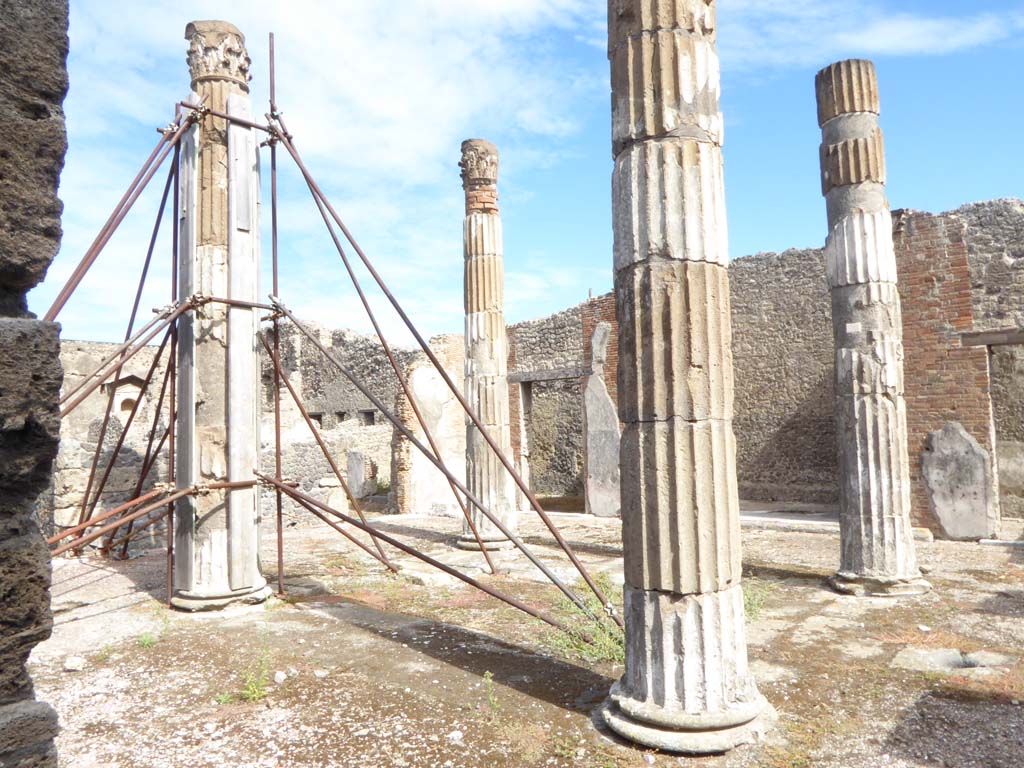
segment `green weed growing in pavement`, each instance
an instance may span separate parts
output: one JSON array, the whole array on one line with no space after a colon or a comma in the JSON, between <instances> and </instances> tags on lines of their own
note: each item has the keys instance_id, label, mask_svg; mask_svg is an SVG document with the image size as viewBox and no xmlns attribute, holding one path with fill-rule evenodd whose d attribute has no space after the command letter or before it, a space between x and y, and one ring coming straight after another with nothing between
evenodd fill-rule
<instances>
[{"instance_id":1,"label":"green weed growing in pavement","mask_svg":"<svg viewBox=\"0 0 1024 768\"><path fill-rule=\"evenodd\" d=\"M625 642L623 633L609 618L605 619L607 611L584 580L580 579L572 585L572 591L578 595L590 614L603 619L599 624L566 597L562 596L556 606L556 611L562 622L570 627L569 631L554 630L547 635L546 640L549 646L565 657L581 659L591 663L609 662L614 663L625 663ZM594 576L594 581L602 593L609 597L620 594L620 588L613 583L607 574L599 573Z\"/></svg>"}]
</instances>

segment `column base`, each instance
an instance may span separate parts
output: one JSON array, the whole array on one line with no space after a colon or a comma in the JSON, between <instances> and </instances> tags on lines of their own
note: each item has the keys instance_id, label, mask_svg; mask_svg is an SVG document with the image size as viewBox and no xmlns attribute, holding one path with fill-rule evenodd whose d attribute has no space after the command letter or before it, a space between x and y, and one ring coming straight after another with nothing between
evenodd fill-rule
<instances>
[{"instance_id":1,"label":"column base","mask_svg":"<svg viewBox=\"0 0 1024 768\"><path fill-rule=\"evenodd\" d=\"M830 586L839 593L861 597L877 596L882 597L893 597L910 596L924 594L931 590L931 584L925 579L920 577L905 579L889 579L876 577L862 576L847 572L837 572L828 579Z\"/></svg>"},{"instance_id":2,"label":"column base","mask_svg":"<svg viewBox=\"0 0 1024 768\"><path fill-rule=\"evenodd\" d=\"M670 752L699 755L724 753L738 746L762 741L768 729L776 719L775 709L762 697L757 706L757 713L753 718L739 724L732 724L733 718L728 715L709 714L705 716L681 713L676 717L662 711L657 723L639 719L625 712L615 700L616 694L613 686L612 696L600 707L599 715L605 724L616 734L639 745ZM671 719L678 720L676 728L668 724Z\"/></svg>"},{"instance_id":3,"label":"column base","mask_svg":"<svg viewBox=\"0 0 1024 768\"><path fill-rule=\"evenodd\" d=\"M273 592L264 579L260 585L220 595L206 595L181 591L175 592L171 599L171 606L179 610L195 612L221 609L231 604L255 605L264 602Z\"/></svg>"},{"instance_id":4,"label":"column base","mask_svg":"<svg viewBox=\"0 0 1024 768\"><path fill-rule=\"evenodd\" d=\"M511 540L502 538L503 539L492 540L482 539L483 548L489 551L507 550L515 547L515 545ZM471 535L467 536L464 534L454 542L456 547L463 550L479 551L481 548L476 538Z\"/></svg>"}]
</instances>

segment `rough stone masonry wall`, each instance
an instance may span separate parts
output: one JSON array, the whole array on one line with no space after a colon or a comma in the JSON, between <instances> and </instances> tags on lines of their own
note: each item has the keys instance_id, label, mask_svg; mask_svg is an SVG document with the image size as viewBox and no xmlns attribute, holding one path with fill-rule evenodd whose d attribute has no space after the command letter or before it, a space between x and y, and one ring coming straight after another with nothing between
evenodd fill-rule
<instances>
[{"instance_id":1,"label":"rough stone masonry wall","mask_svg":"<svg viewBox=\"0 0 1024 768\"><path fill-rule=\"evenodd\" d=\"M392 427L366 396L359 392L310 340L291 324L282 323L280 349L282 367L328 446L342 476L347 478L347 454L351 451L361 452L377 465L379 482L385 487L390 483ZM282 387L282 475L299 484L299 489L315 498L343 510L348 506L339 484L286 388ZM399 386L382 348L376 338L345 330L331 330L309 323L304 323L334 355L362 381L372 393L388 406L394 402ZM263 471L272 473L274 467L273 370L271 361L265 354L262 359L262 411L260 464ZM315 517L285 498L283 506L288 523L319 524ZM276 506L274 493L263 492L261 510L265 527L273 521ZM404 367L412 354L406 350L392 349L400 366Z\"/></svg>"},{"instance_id":2,"label":"rough stone masonry wall","mask_svg":"<svg viewBox=\"0 0 1024 768\"><path fill-rule=\"evenodd\" d=\"M110 422L105 434L90 499L93 497L124 428L129 427L122 446L96 507L97 511L109 509L153 488L155 483L167 481L166 450L161 451L139 494L135 494L139 479L166 367L160 362L132 423L128 426L131 405L139 396L139 385L150 369L157 347L146 347L124 365L119 378L122 384L115 389ZM110 393L110 385L104 385L95 391L62 420L60 427L61 440L50 488L38 498L37 506L41 525L48 535L77 524ZM117 345L105 343L63 340L60 357L64 375L64 392L78 386ZM140 535L132 540L132 547L142 549L163 543L165 527L162 521L140 531ZM154 441L159 441L169 421L169 401L165 398ZM102 539L94 542L94 547L102 544Z\"/></svg>"},{"instance_id":3,"label":"rough stone masonry wall","mask_svg":"<svg viewBox=\"0 0 1024 768\"><path fill-rule=\"evenodd\" d=\"M527 421L531 491L544 496L579 496L582 492L582 467L583 463L581 382L578 376L571 378L533 382L532 387L532 414ZM582 304L546 317L509 326L509 376L546 371L580 370L583 357ZM510 408L515 424L519 411L518 386L510 385ZM520 449L518 429L513 428L513 451L518 459Z\"/></svg>"},{"instance_id":4,"label":"rough stone masonry wall","mask_svg":"<svg viewBox=\"0 0 1024 768\"><path fill-rule=\"evenodd\" d=\"M974 330L989 330L1007 327L1024 327L1024 201L1011 199L1003 199L963 206L954 213L965 222L970 268ZM1001 513L1009 517L1024 517L1024 345L992 347L990 376L996 435Z\"/></svg>"},{"instance_id":5,"label":"rough stone masonry wall","mask_svg":"<svg viewBox=\"0 0 1024 768\"><path fill-rule=\"evenodd\" d=\"M48 552L36 522L34 506L37 495L46 488L57 449L59 426L57 403L61 381L57 324L40 322L27 312L25 294L41 281L59 245L61 204L56 193L67 145L62 104L67 88L68 9L66 0L3 0L0 4L0 206L0 766L57 766L54 738L58 729L56 713L46 703L36 702L25 664L32 647L50 635L52 620L49 607L50 565Z\"/></svg>"},{"instance_id":6,"label":"rough stone masonry wall","mask_svg":"<svg viewBox=\"0 0 1024 768\"><path fill-rule=\"evenodd\" d=\"M737 437L737 461L739 492L744 499L833 503L838 499L833 370L834 345L832 336L831 313L823 251L812 249L760 254L733 260L729 266L732 303L735 386L734 426Z\"/></svg>"}]
</instances>

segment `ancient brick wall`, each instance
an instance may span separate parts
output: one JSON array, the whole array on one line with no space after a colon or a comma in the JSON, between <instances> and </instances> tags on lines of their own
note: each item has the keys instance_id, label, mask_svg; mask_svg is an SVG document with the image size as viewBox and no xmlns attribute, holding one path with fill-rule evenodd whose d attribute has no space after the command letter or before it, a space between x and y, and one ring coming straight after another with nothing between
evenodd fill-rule
<instances>
[{"instance_id":1,"label":"ancient brick wall","mask_svg":"<svg viewBox=\"0 0 1024 768\"><path fill-rule=\"evenodd\" d=\"M972 287L972 302L975 331L1008 327L1024 327L1024 202L1017 200L996 200L964 206L954 213L965 222ZM1024 345L992 347L990 378L996 435L1001 510L1004 516L1024 517Z\"/></svg>"},{"instance_id":2,"label":"ancient brick wall","mask_svg":"<svg viewBox=\"0 0 1024 768\"><path fill-rule=\"evenodd\" d=\"M835 503L838 497L835 424L833 415L834 353L830 303L822 251L812 249L760 254L733 260L729 266L733 327L733 352L735 379L735 405L734 428L737 439L737 472L741 499Z\"/></svg>"},{"instance_id":3,"label":"ancient brick wall","mask_svg":"<svg viewBox=\"0 0 1024 768\"><path fill-rule=\"evenodd\" d=\"M614 293L610 293L590 299L581 305L582 318L583 364L588 371L592 364L592 338L597 325L603 321L611 325L611 332L608 344L605 368L605 382L609 395L614 403L618 404L618 386L616 373L618 369L618 329Z\"/></svg>"},{"instance_id":4,"label":"ancient brick wall","mask_svg":"<svg viewBox=\"0 0 1024 768\"><path fill-rule=\"evenodd\" d=\"M66 0L5 0L0 6L0 180L0 344L0 735L0 765L48 767L58 764L53 739L58 730L56 713L48 705L34 700L33 686L24 665L32 648L50 635L52 624L49 605L50 565L48 552L36 521L34 502L48 484L60 432L57 405L61 380L57 324L40 322L27 312L25 294L41 281L59 246L61 205L56 193L66 147L62 102L67 89L68 9Z\"/></svg>"},{"instance_id":5,"label":"ancient brick wall","mask_svg":"<svg viewBox=\"0 0 1024 768\"><path fill-rule=\"evenodd\" d=\"M904 371L908 426L908 447L912 488L912 513L915 524L930 527L938 534L942 531L929 508L928 493L922 477L921 459L929 432L942 428L947 422L956 421L987 451L993 456L987 350L983 348L961 346L960 334L973 329L972 292L964 223L957 216L895 211L894 216L894 237L904 328Z\"/></svg>"}]
</instances>

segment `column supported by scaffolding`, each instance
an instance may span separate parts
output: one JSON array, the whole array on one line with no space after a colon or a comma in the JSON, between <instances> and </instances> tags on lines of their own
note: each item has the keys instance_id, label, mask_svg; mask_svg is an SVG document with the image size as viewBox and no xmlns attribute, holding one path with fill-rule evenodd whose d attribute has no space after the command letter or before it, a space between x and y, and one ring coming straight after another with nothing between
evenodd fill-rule
<instances>
[{"instance_id":1,"label":"column supported by scaffolding","mask_svg":"<svg viewBox=\"0 0 1024 768\"><path fill-rule=\"evenodd\" d=\"M818 116L823 138L820 153L823 193L826 197L829 232L825 248L827 276L830 287L835 348L836 405L840 487L841 565L831 582L838 591L861 595L921 594L930 588L917 567L910 514L910 490L906 414L903 383L902 323L890 209L885 193L885 165L883 136L877 119L880 111L876 73L871 61L849 60L827 66L816 77Z\"/></svg>"},{"instance_id":2,"label":"column supported by scaffolding","mask_svg":"<svg viewBox=\"0 0 1024 768\"><path fill-rule=\"evenodd\" d=\"M733 380L718 60L715 45L715 8L712 0L609 0L609 49L612 90L614 276L619 334L619 414L624 426L621 450L621 508L624 546L626 655L624 675L613 687L602 715L609 726L622 736L653 748L690 753L721 752L756 738L770 710L748 670L741 572L739 512L732 422Z\"/></svg>"},{"instance_id":3,"label":"column supported by scaffolding","mask_svg":"<svg viewBox=\"0 0 1024 768\"><path fill-rule=\"evenodd\" d=\"M463 141L460 166L466 200L464 227L465 291L465 391L467 400L506 457L512 458L507 373L508 348L503 313L504 276L501 220L497 204L498 152L492 143L478 139ZM512 531L515 527L515 490L510 476L477 427L467 420L466 466L468 489ZM482 544L489 549L505 547L511 544L505 535L475 507L470 508ZM467 521L458 543L461 548L474 549L480 546Z\"/></svg>"},{"instance_id":4,"label":"column supported by scaffolding","mask_svg":"<svg viewBox=\"0 0 1024 768\"><path fill-rule=\"evenodd\" d=\"M256 310L213 301L180 318L178 351L177 488L228 482L242 485L255 480L259 446L259 367L256 347L258 318ZM259 301L258 144L253 130L206 113L182 141L180 187L179 297L196 295L254 302ZM252 485L203 492L177 500L173 606L189 610L216 608L235 601L259 602L270 593L258 563L258 489ZM189 100L212 110L250 120L249 59L242 34L233 26L223 21L197 21L187 25L188 57L193 93Z\"/></svg>"}]
</instances>

